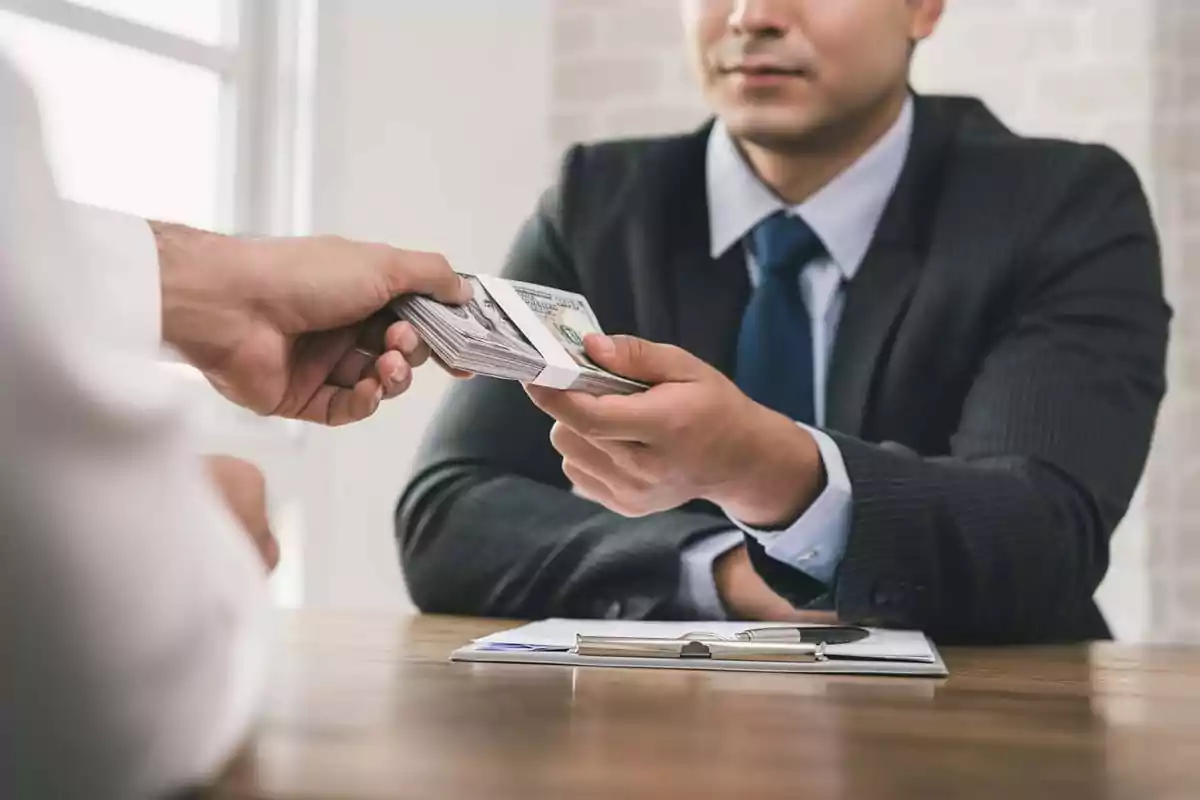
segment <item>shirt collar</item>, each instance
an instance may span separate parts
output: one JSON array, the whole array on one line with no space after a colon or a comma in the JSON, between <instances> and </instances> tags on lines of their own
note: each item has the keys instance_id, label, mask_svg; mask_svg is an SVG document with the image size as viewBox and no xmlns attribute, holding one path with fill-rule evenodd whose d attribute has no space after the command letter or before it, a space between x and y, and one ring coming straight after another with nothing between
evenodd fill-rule
<instances>
[{"instance_id":1,"label":"shirt collar","mask_svg":"<svg viewBox=\"0 0 1200 800\"><path fill-rule=\"evenodd\" d=\"M712 258L718 258L740 241L763 219L781 210L787 210L803 219L822 240L832 260L848 280L854 276L866 254L887 202L895 188L907 157L913 126L913 102L910 95L894 125L865 153L849 167L804 202L790 207L765 185L746 162L726 127L719 120L713 127L707 143L706 174Z\"/></svg>"}]
</instances>

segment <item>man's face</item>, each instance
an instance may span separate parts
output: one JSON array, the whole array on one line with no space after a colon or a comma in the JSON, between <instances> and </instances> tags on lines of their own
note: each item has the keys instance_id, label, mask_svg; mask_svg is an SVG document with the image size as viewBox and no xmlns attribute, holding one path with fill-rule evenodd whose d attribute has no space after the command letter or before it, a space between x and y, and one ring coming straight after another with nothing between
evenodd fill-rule
<instances>
[{"instance_id":1,"label":"man's face","mask_svg":"<svg viewBox=\"0 0 1200 800\"><path fill-rule=\"evenodd\" d=\"M943 0L682 0L685 26L694 61L710 104L735 136L772 148L802 148L824 133L837 133L846 124L866 115L906 87L911 43L930 34L942 10Z\"/></svg>"}]
</instances>

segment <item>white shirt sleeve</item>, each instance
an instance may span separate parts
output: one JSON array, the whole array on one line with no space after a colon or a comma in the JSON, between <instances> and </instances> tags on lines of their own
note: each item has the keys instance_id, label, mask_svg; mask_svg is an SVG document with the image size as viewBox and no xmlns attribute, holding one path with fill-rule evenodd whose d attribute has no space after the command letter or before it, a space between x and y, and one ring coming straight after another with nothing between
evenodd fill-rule
<instances>
[{"instance_id":1,"label":"white shirt sleeve","mask_svg":"<svg viewBox=\"0 0 1200 800\"><path fill-rule=\"evenodd\" d=\"M802 425L816 440L827 476L827 485L817 499L796 522L783 531L764 531L750 527L730 517L740 530L719 533L692 543L682 551L681 575L677 601L701 619L720 620L727 616L716 586L713 567L718 558L741 543L745 532L755 537L763 546L769 556L830 586L844 553L851 526L853 491L841 452L830 436L817 429Z\"/></svg>"},{"instance_id":2,"label":"white shirt sleeve","mask_svg":"<svg viewBox=\"0 0 1200 800\"><path fill-rule=\"evenodd\" d=\"M719 593L714 572L716 561L723 555L742 544L744 537L740 530L733 529L711 535L693 542L683 549L677 603L699 619L709 621L719 621L727 619L728 614Z\"/></svg>"},{"instance_id":3,"label":"white shirt sleeve","mask_svg":"<svg viewBox=\"0 0 1200 800\"><path fill-rule=\"evenodd\" d=\"M255 552L210 486L187 440L181 388L156 363L160 315L157 255L146 223L67 206L58 198L44 157L34 101L27 87L0 57L0 288L0 540L0 797L147 797L208 780L234 752L255 715L262 681L269 607L265 578Z\"/></svg>"},{"instance_id":4,"label":"white shirt sleeve","mask_svg":"<svg viewBox=\"0 0 1200 800\"><path fill-rule=\"evenodd\" d=\"M730 517L737 526L758 540L768 556L805 573L826 585L832 584L845 551L851 528L853 505L853 490L841 451L829 435L815 428L800 425L814 436L826 473L826 486L810 507L787 530L767 531L752 528Z\"/></svg>"}]
</instances>

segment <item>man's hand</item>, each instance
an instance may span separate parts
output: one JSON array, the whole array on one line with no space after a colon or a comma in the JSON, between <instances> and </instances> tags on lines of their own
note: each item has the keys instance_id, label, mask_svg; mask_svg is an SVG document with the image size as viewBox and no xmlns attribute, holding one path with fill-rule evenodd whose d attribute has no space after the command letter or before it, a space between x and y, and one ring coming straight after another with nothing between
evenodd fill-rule
<instances>
[{"instance_id":1,"label":"man's hand","mask_svg":"<svg viewBox=\"0 0 1200 800\"><path fill-rule=\"evenodd\" d=\"M681 349L629 337L592 336L585 341L588 355L599 365L625 377L655 385L641 395L597 397L530 386L526 388L534 403L557 421L551 432L552 443L563 456L563 470L581 494L626 516L640 516L675 508L695 498L711 501L745 524L766 528L786 526L798 518L820 493L825 479L817 444L808 433L783 416L752 401L718 371Z\"/></svg>"},{"instance_id":2,"label":"man's hand","mask_svg":"<svg viewBox=\"0 0 1200 800\"><path fill-rule=\"evenodd\" d=\"M270 529L267 505L265 479L260 470L251 463L231 456L215 455L206 457L205 464L211 478L223 497L230 510L240 523L259 553L268 572L273 571L280 558L279 546Z\"/></svg>"},{"instance_id":3,"label":"man's hand","mask_svg":"<svg viewBox=\"0 0 1200 800\"><path fill-rule=\"evenodd\" d=\"M372 415L382 400L402 393L411 383L412 371L430 356L412 326L381 311L396 295L425 294L447 303L467 302L471 290L440 255L399 250L385 245L358 243L336 237L242 239L203 232L176 225L151 223L159 247L163 304L163 337L204 373L223 396L256 412L340 426Z\"/></svg>"},{"instance_id":4,"label":"man's hand","mask_svg":"<svg viewBox=\"0 0 1200 800\"><path fill-rule=\"evenodd\" d=\"M740 546L719 557L713 567L714 578L719 596L729 616L734 619L760 621L799 622L817 624L834 624L838 622L836 612L798 610L782 597L775 593L755 570L745 546Z\"/></svg>"}]
</instances>

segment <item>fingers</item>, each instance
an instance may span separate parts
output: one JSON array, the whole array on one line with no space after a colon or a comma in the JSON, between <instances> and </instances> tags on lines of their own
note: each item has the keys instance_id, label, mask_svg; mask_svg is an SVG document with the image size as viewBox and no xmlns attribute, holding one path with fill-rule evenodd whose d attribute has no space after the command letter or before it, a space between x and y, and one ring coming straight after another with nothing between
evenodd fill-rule
<instances>
[{"instance_id":1,"label":"fingers","mask_svg":"<svg viewBox=\"0 0 1200 800\"><path fill-rule=\"evenodd\" d=\"M278 542L269 529L262 534L254 536L254 542L263 561L264 565L269 573L273 572L278 565L281 557L280 547Z\"/></svg>"},{"instance_id":2,"label":"fingers","mask_svg":"<svg viewBox=\"0 0 1200 800\"><path fill-rule=\"evenodd\" d=\"M563 457L565 462L573 462L594 475L612 475L617 473L618 469L611 456L561 423L556 423L551 430L550 439L553 446Z\"/></svg>"},{"instance_id":3,"label":"fingers","mask_svg":"<svg viewBox=\"0 0 1200 800\"><path fill-rule=\"evenodd\" d=\"M387 330L384 337L384 344L386 349L401 352L408 364L415 368L424 364L431 355L431 351L418 334L415 328L408 321L399 321L391 325Z\"/></svg>"},{"instance_id":4,"label":"fingers","mask_svg":"<svg viewBox=\"0 0 1200 800\"><path fill-rule=\"evenodd\" d=\"M577 495L614 510L619 504L616 492L600 475L615 475L615 469L610 457L560 424L556 424L552 429L551 440L559 453L563 455L562 471L571 482Z\"/></svg>"},{"instance_id":5,"label":"fingers","mask_svg":"<svg viewBox=\"0 0 1200 800\"><path fill-rule=\"evenodd\" d=\"M280 556L279 546L270 529L267 504L265 476L256 466L242 459L225 455L210 455L205 458L205 465L211 479L225 501L227 506L238 521L258 552L268 572L272 571L278 564Z\"/></svg>"},{"instance_id":6,"label":"fingers","mask_svg":"<svg viewBox=\"0 0 1200 800\"><path fill-rule=\"evenodd\" d=\"M595 445L560 423L556 423L551 430L551 441L556 450L563 456L562 469L580 495L625 516L638 517L657 509L648 504L647 494L653 489L629 464L628 450L639 446L626 443L606 443L601 446Z\"/></svg>"},{"instance_id":7,"label":"fingers","mask_svg":"<svg viewBox=\"0 0 1200 800\"><path fill-rule=\"evenodd\" d=\"M376 377L360 380L353 389L349 389L327 385L319 387L308 403L296 417L299 419L329 426L340 426L363 420L375 413L383 399L385 389Z\"/></svg>"},{"instance_id":8,"label":"fingers","mask_svg":"<svg viewBox=\"0 0 1200 800\"><path fill-rule=\"evenodd\" d=\"M291 365L290 373L285 373L282 377L287 380L286 390L277 407L270 412L273 416L306 419L305 412L337 372L345 386L352 387L360 380L363 369L372 359L370 355L359 353L357 358L350 356L350 363L343 366L341 362L354 351L355 333L352 329L341 329L301 337L294 346L290 355ZM329 397L321 397L326 403Z\"/></svg>"},{"instance_id":9,"label":"fingers","mask_svg":"<svg viewBox=\"0 0 1200 800\"><path fill-rule=\"evenodd\" d=\"M564 475L571 481L575 494L586 499L612 509L617 503L616 497L606 484L573 463L564 461L562 467Z\"/></svg>"},{"instance_id":10,"label":"fingers","mask_svg":"<svg viewBox=\"0 0 1200 800\"><path fill-rule=\"evenodd\" d=\"M412 370L402 354L392 351L380 356L371 375L359 380L350 388L327 384L318 387L307 403L294 417L298 419L330 426L339 426L363 420L373 415L378 409L383 400L397 397L410 389L413 377Z\"/></svg>"},{"instance_id":11,"label":"fingers","mask_svg":"<svg viewBox=\"0 0 1200 800\"><path fill-rule=\"evenodd\" d=\"M403 392L411 383L411 368L418 367L425 363L430 356L430 351L409 322L400 321L380 329L373 320L369 324L375 326L371 332L360 331L355 340L355 346L343 353L335 367L331 371L325 382L341 388L353 388L360 380L373 374L378 376L385 389L385 398L392 398Z\"/></svg>"},{"instance_id":12,"label":"fingers","mask_svg":"<svg viewBox=\"0 0 1200 800\"><path fill-rule=\"evenodd\" d=\"M331 399L326 417L328 426L339 426L363 420L373 415L378 410L386 390L375 377L363 379L351 390L339 390Z\"/></svg>"},{"instance_id":13,"label":"fingers","mask_svg":"<svg viewBox=\"0 0 1200 800\"><path fill-rule=\"evenodd\" d=\"M525 390L535 405L546 414L584 436L595 439L609 439L619 441L645 441L651 431L642 401L644 396L620 396L614 395L597 397L577 392L568 392L526 384Z\"/></svg>"},{"instance_id":14,"label":"fingers","mask_svg":"<svg viewBox=\"0 0 1200 800\"><path fill-rule=\"evenodd\" d=\"M550 439L553 447L567 460L574 461L613 487L618 483L634 484L640 487L654 479L642 468L651 451L639 443L607 440L589 440L562 423L556 422L551 431Z\"/></svg>"},{"instance_id":15,"label":"fingers","mask_svg":"<svg viewBox=\"0 0 1200 800\"><path fill-rule=\"evenodd\" d=\"M413 369L402 353L390 351L381 355L375 364L375 374L384 390L383 399L392 399L402 394L410 388L413 380Z\"/></svg>"},{"instance_id":16,"label":"fingers","mask_svg":"<svg viewBox=\"0 0 1200 800\"><path fill-rule=\"evenodd\" d=\"M453 271L447 260L441 254L402 250L391 248L386 267L389 290L393 296L408 294L421 294L430 296L443 303L462 304L471 299L471 288L466 280Z\"/></svg>"},{"instance_id":17,"label":"fingers","mask_svg":"<svg viewBox=\"0 0 1200 800\"><path fill-rule=\"evenodd\" d=\"M324 382L340 388L352 388L358 383L377 361L374 353L355 347L344 352Z\"/></svg>"},{"instance_id":18,"label":"fingers","mask_svg":"<svg viewBox=\"0 0 1200 800\"><path fill-rule=\"evenodd\" d=\"M808 624L825 625L834 625L841 624L837 612L833 611L821 611L797 609L793 609L788 615L786 621L794 621Z\"/></svg>"},{"instance_id":19,"label":"fingers","mask_svg":"<svg viewBox=\"0 0 1200 800\"><path fill-rule=\"evenodd\" d=\"M652 384L692 381L698 379L708 367L704 362L686 351L675 346L651 342L632 336L605 336L591 333L585 339L585 346L588 356L603 368L628 378Z\"/></svg>"}]
</instances>

